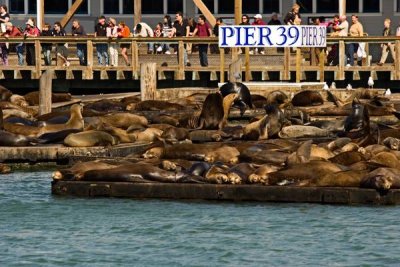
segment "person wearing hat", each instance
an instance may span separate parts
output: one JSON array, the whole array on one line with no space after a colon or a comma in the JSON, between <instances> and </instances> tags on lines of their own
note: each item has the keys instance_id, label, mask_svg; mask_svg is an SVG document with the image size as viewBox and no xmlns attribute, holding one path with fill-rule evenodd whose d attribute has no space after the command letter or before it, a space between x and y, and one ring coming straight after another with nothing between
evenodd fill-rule
<instances>
[{"instance_id":1,"label":"person wearing hat","mask_svg":"<svg viewBox=\"0 0 400 267\"><path fill-rule=\"evenodd\" d=\"M256 14L254 17L254 23L253 21L252 25L259 26L266 25L266 24L262 19L262 15L260 14ZM258 50L261 54L265 54L265 52L264 48L256 48L254 52L253 51L249 51L251 52L256 53L257 51Z\"/></svg>"},{"instance_id":2,"label":"person wearing hat","mask_svg":"<svg viewBox=\"0 0 400 267\"><path fill-rule=\"evenodd\" d=\"M108 48L108 44L106 43L96 43L96 48L98 60L99 65L104 65L108 66L109 64ZM95 27L95 37L106 37L106 33L107 29L106 20L104 16L100 16L98 19L98 22Z\"/></svg>"},{"instance_id":3,"label":"person wearing hat","mask_svg":"<svg viewBox=\"0 0 400 267\"><path fill-rule=\"evenodd\" d=\"M269 22L266 24L271 25L280 25L282 24L280 20L278 18L278 14L275 12L273 12L271 16L271 18Z\"/></svg>"},{"instance_id":4,"label":"person wearing hat","mask_svg":"<svg viewBox=\"0 0 400 267\"><path fill-rule=\"evenodd\" d=\"M113 66L118 66L118 46L116 42L111 42L109 43L109 47L110 65ZM109 18L108 25L106 31L106 36L109 38L117 38L118 36L118 27L115 19L113 18Z\"/></svg>"},{"instance_id":5,"label":"person wearing hat","mask_svg":"<svg viewBox=\"0 0 400 267\"><path fill-rule=\"evenodd\" d=\"M40 34L39 30L35 25L33 18L29 18L25 24L26 24L26 27L24 31L24 36L27 37L38 37ZM36 64L35 55L35 47L34 43L27 43L25 44L26 52L26 59L27 65L34 65Z\"/></svg>"},{"instance_id":6,"label":"person wearing hat","mask_svg":"<svg viewBox=\"0 0 400 267\"><path fill-rule=\"evenodd\" d=\"M12 37L16 37L21 36L23 35L21 31L10 22L6 22L5 24L6 28L6 32L1 35L6 38ZM24 44L22 43L18 43L15 47L17 53L18 59L18 65L22 66L24 63L24 57L23 52Z\"/></svg>"}]
</instances>

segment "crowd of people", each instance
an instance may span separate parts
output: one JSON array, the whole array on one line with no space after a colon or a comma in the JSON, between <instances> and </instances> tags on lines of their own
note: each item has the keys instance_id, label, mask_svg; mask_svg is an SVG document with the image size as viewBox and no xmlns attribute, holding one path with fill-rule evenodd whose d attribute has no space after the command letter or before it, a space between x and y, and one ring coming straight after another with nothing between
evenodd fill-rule
<instances>
[{"instance_id":1,"label":"crowd of people","mask_svg":"<svg viewBox=\"0 0 400 267\"><path fill-rule=\"evenodd\" d=\"M129 42L124 43L120 38L135 37L189 37L193 36L202 37L218 36L219 26L224 24L223 18L217 18L215 27L210 27L204 15L199 15L196 23L194 18L185 18L182 12L176 12L174 21L170 15L165 15L162 22L157 23L154 28L142 21L133 27L132 32L123 20L118 22L113 18L99 17L94 29L94 37L119 38L119 42L96 43L95 46L99 65L110 66L118 66L120 54L126 66L130 66L130 61L128 56ZM21 36L27 37L48 36L64 36L69 35L59 22L55 22L53 26L45 22L41 30L37 28L34 17L27 20L24 29L14 26L10 20L10 16L6 5L0 5L0 31L2 36L7 38ZM364 35L364 28L357 15L351 15L351 24L350 26L345 15L341 16L335 15L332 21L326 22L324 17L314 18L312 24L326 26L332 36L346 36L359 37ZM252 19L247 15L243 15L240 25L302 25L302 19L299 11L301 6L294 4L281 23L277 13L272 13L268 22L264 22L262 14L256 14ZM19 65L35 65L35 47L33 43L20 43L16 44L0 43L1 63L8 66L8 56L10 50L17 53ZM56 61L65 66L69 66L68 53L68 43L60 43L54 44L43 42L41 49L45 65L52 65L52 51L55 51ZM194 47L188 42L183 49L185 66L190 66L188 54L197 49L199 53L200 65L204 67L208 67L208 60L207 56L209 48L211 53L219 53L219 45L200 44ZM365 43L346 43L345 54L346 66L354 66L355 61L359 62L362 58L366 58ZM179 56L177 45L166 42L159 43L155 42L147 42L147 50L148 54L169 54L173 52ZM78 41L76 45L76 55L79 60L79 65L87 66L87 48L85 38L82 42ZM395 58L394 43L383 43L381 47L381 57L377 65L381 66L385 63L389 53ZM329 49L327 59L327 65L339 65L339 53L338 44L334 44ZM87 33L78 19L72 21L71 35L77 37L86 37ZM391 19L384 19L384 25L383 36L392 36ZM265 54L265 48L250 49L250 54ZM321 52L325 53L326 49L318 48L315 50L317 62ZM395 34L400 37L400 27Z\"/></svg>"}]
</instances>

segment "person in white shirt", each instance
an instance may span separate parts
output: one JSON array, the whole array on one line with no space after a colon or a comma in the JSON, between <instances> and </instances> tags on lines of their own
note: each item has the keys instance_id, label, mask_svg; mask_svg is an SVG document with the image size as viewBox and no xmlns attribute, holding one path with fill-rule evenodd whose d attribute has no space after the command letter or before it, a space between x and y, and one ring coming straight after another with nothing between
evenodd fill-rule
<instances>
[{"instance_id":1,"label":"person in white shirt","mask_svg":"<svg viewBox=\"0 0 400 267\"><path fill-rule=\"evenodd\" d=\"M134 27L133 34L134 37L154 37L154 33L152 28L147 24L147 23L141 22ZM148 44L148 54L152 54L154 51L154 43L150 42Z\"/></svg>"}]
</instances>

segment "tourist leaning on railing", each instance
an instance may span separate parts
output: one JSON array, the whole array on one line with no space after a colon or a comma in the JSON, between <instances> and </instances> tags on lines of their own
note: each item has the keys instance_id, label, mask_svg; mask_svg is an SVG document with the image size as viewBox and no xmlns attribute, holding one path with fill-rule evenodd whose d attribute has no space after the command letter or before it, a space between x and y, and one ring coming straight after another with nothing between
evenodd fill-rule
<instances>
[{"instance_id":1,"label":"tourist leaning on railing","mask_svg":"<svg viewBox=\"0 0 400 267\"><path fill-rule=\"evenodd\" d=\"M140 22L134 27L133 32L133 36L136 37L154 37L154 33L152 28L146 23L144 22ZM153 54L154 50L154 44L153 42L149 42L148 45L148 54ZM140 46L140 43L139 44Z\"/></svg>"},{"instance_id":2,"label":"tourist leaning on railing","mask_svg":"<svg viewBox=\"0 0 400 267\"><path fill-rule=\"evenodd\" d=\"M98 64L108 66L109 64L108 45L107 43L96 43L96 49L98 60ZM98 22L95 27L95 37L106 37L106 28L107 30L106 20L104 16L100 16L98 19Z\"/></svg>"},{"instance_id":3,"label":"tourist leaning on railing","mask_svg":"<svg viewBox=\"0 0 400 267\"><path fill-rule=\"evenodd\" d=\"M6 27L5 23L9 22L10 20L10 16L8 12L7 6L5 5L0 5L0 28L2 33L4 33L6 31Z\"/></svg>"},{"instance_id":4,"label":"tourist leaning on railing","mask_svg":"<svg viewBox=\"0 0 400 267\"><path fill-rule=\"evenodd\" d=\"M180 11L176 13L176 19L173 25L173 31L172 31L170 36L168 37L189 37L190 27L187 21L183 19L183 15ZM184 63L187 67L191 65L188 59L188 55L186 50L184 47L183 51L184 53ZM178 59L179 62L179 48L177 53Z\"/></svg>"},{"instance_id":5,"label":"tourist leaning on railing","mask_svg":"<svg viewBox=\"0 0 400 267\"><path fill-rule=\"evenodd\" d=\"M77 49L77 56L79 59L80 65L82 66L86 66L87 64L87 47L86 43L79 43L79 41L76 45ZM83 26L80 24L79 20L75 19L74 19L72 23L72 34L73 36L82 37L87 36Z\"/></svg>"},{"instance_id":6,"label":"tourist leaning on railing","mask_svg":"<svg viewBox=\"0 0 400 267\"><path fill-rule=\"evenodd\" d=\"M197 36L201 37L205 37L203 38L210 37L212 34L212 30L210 26L206 23L206 19L204 15L199 15L198 22L196 27L193 33L193 36L199 35ZM208 65L208 60L207 56L208 44L206 43L204 44L200 44L198 45L199 49L199 55L200 63L202 67L207 67Z\"/></svg>"},{"instance_id":7,"label":"tourist leaning on railing","mask_svg":"<svg viewBox=\"0 0 400 267\"><path fill-rule=\"evenodd\" d=\"M6 32L3 34L2 34L5 38L14 37L18 37L23 35L21 31L10 22L8 22L4 25L6 25ZM23 43L19 43L15 45L15 49L17 53L18 59L18 65L22 66L24 63L24 57L23 53L24 45ZM12 44L11 47L14 47Z\"/></svg>"},{"instance_id":8,"label":"tourist leaning on railing","mask_svg":"<svg viewBox=\"0 0 400 267\"><path fill-rule=\"evenodd\" d=\"M118 46L116 42L110 42L109 45L109 49L110 65L113 66L118 66ZM109 18L108 26L106 30L106 36L109 38L114 38L118 37L118 27L116 24L116 20L113 18Z\"/></svg>"},{"instance_id":9,"label":"tourist leaning on railing","mask_svg":"<svg viewBox=\"0 0 400 267\"><path fill-rule=\"evenodd\" d=\"M354 53L357 52L358 58L366 57L365 50L365 43L350 43L346 45L347 49L346 48L347 53L346 53L348 61L346 66L354 66ZM357 15L352 15L352 24L349 30L349 35L352 37L361 37L364 35L363 26L359 21Z\"/></svg>"},{"instance_id":10,"label":"tourist leaning on railing","mask_svg":"<svg viewBox=\"0 0 400 267\"><path fill-rule=\"evenodd\" d=\"M66 43L62 44L58 43L56 45L56 54L57 58L59 58L64 62L63 65L68 67L70 64L71 63L67 60L68 52L68 44ZM53 32L52 31L53 36L62 36L62 37L66 36L66 32L65 31L62 27L60 22L55 22Z\"/></svg>"},{"instance_id":11,"label":"tourist leaning on railing","mask_svg":"<svg viewBox=\"0 0 400 267\"><path fill-rule=\"evenodd\" d=\"M376 64L379 66L382 66L386 61L388 55L390 50L392 58L395 59L395 48L393 44L389 42L387 43L382 43L381 45L381 49L382 49L380 61ZM384 21L384 25L383 36L390 36L392 35L391 28L391 20L388 18L387 17Z\"/></svg>"},{"instance_id":12,"label":"tourist leaning on railing","mask_svg":"<svg viewBox=\"0 0 400 267\"><path fill-rule=\"evenodd\" d=\"M45 65L51 65L51 57L52 43L41 43L42 51L44 57L44 61ZM53 36L53 35L50 24L46 23L45 23L42 29L41 35L44 36Z\"/></svg>"},{"instance_id":13,"label":"tourist leaning on railing","mask_svg":"<svg viewBox=\"0 0 400 267\"><path fill-rule=\"evenodd\" d=\"M163 37L168 37L170 36L173 29L172 26L172 21L171 16L167 15L165 15L163 19ZM164 48L165 54L170 54L170 44L168 43L164 43Z\"/></svg>"},{"instance_id":14,"label":"tourist leaning on railing","mask_svg":"<svg viewBox=\"0 0 400 267\"><path fill-rule=\"evenodd\" d=\"M130 37L130 31L129 27L127 27L124 21L120 21L118 27L118 37L121 38L125 38ZM127 50L131 48L129 47L132 46L128 43L121 43L120 47L121 49L121 54L127 66L130 66L129 59L127 54Z\"/></svg>"},{"instance_id":15,"label":"tourist leaning on railing","mask_svg":"<svg viewBox=\"0 0 400 267\"><path fill-rule=\"evenodd\" d=\"M39 29L35 26L34 21L31 17L26 23L26 27L24 31L24 36L27 37L37 37L41 34L40 33ZM27 65L34 65L36 64L35 53L35 45L32 43L27 43L25 44L26 50L26 59Z\"/></svg>"}]
</instances>

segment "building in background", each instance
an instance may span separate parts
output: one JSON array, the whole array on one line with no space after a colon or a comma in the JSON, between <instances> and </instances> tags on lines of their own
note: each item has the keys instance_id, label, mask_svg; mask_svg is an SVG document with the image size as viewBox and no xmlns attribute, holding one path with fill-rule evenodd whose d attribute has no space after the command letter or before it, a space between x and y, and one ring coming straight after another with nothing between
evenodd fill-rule
<instances>
[{"instance_id":1,"label":"building in background","mask_svg":"<svg viewBox=\"0 0 400 267\"><path fill-rule=\"evenodd\" d=\"M299 3L301 7L300 12L303 18L303 23L308 22L308 17L323 16L329 18L338 13L339 4L339 0L243 0L243 13L247 14L251 17L257 14L262 14L265 21L269 18L272 12L278 13L280 18L288 12L294 2ZM394 26L399 24L400 16L400 0L347 0L346 6L347 14L358 14L366 32L372 35L381 35L383 19L387 17L392 19ZM85 0L75 15L82 23L89 33L93 32L96 19L99 15L112 16L118 20L124 20L131 29L133 26L133 15L134 11L133 0ZM153 26L160 22L165 14L173 14L177 11L182 11L189 17L195 17L199 12L192 0L148 0L142 2L142 20ZM36 0L0 0L0 3L7 5L13 22L18 26L22 26L28 17L32 17L36 16ZM75 0L45 0L45 21L51 23L61 19ZM202 0L205 4L216 17L224 17L228 19L233 17L234 9L234 0ZM67 25L67 33L71 26Z\"/></svg>"}]
</instances>

